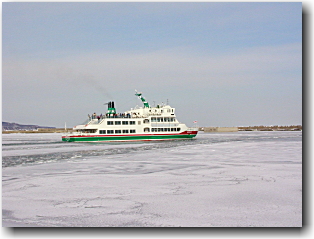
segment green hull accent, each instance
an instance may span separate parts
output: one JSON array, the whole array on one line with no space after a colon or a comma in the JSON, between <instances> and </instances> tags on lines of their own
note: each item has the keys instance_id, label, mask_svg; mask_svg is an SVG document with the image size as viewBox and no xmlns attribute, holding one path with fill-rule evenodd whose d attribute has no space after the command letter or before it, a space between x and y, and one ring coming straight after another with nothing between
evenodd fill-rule
<instances>
[{"instance_id":1,"label":"green hull accent","mask_svg":"<svg viewBox=\"0 0 314 239\"><path fill-rule=\"evenodd\" d=\"M165 140L186 139L190 139L196 136L196 134L181 134L179 135L153 135L127 136L107 136L101 137L97 136L93 137L82 136L62 137L62 141L73 142L100 141L126 141L147 140Z\"/></svg>"}]
</instances>

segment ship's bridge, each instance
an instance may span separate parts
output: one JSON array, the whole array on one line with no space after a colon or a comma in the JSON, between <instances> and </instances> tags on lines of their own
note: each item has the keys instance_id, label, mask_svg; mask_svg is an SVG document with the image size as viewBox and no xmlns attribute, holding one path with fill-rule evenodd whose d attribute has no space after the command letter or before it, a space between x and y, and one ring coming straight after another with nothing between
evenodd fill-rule
<instances>
[{"instance_id":1,"label":"ship's bridge","mask_svg":"<svg viewBox=\"0 0 314 239\"><path fill-rule=\"evenodd\" d=\"M175 116L175 108L170 107L169 105L157 105L157 107L140 107L136 106L135 108L131 108L131 110L125 112L125 114L130 114L132 118L133 117L143 117L145 118L150 116L154 116L158 115L159 116Z\"/></svg>"}]
</instances>

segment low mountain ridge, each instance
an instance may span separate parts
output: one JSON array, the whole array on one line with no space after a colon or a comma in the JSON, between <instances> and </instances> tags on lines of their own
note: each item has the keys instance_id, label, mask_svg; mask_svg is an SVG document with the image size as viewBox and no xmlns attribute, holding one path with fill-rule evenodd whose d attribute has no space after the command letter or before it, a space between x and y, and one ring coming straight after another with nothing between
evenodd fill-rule
<instances>
[{"instance_id":1,"label":"low mountain ridge","mask_svg":"<svg viewBox=\"0 0 314 239\"><path fill-rule=\"evenodd\" d=\"M16 123L12 122L14 123L8 122L2 122L2 130L37 130L39 128L56 128L54 127L43 126L35 125L25 125Z\"/></svg>"}]
</instances>

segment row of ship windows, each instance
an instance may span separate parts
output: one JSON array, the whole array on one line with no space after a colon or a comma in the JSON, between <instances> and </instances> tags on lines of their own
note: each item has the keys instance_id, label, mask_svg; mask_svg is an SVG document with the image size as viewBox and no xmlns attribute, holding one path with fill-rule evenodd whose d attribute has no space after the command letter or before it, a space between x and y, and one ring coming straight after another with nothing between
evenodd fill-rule
<instances>
[{"instance_id":1,"label":"row of ship windows","mask_svg":"<svg viewBox=\"0 0 314 239\"><path fill-rule=\"evenodd\" d=\"M152 117L151 120L151 122L174 122L176 121L174 117ZM107 125L134 125L137 123L134 121L107 121ZM149 121L150 120L146 119L142 122L147 123L149 123ZM140 125L140 120L139 123Z\"/></svg>"},{"instance_id":2,"label":"row of ship windows","mask_svg":"<svg viewBox=\"0 0 314 239\"><path fill-rule=\"evenodd\" d=\"M119 134L123 133L125 134L132 133L136 133L136 131L135 129L129 130L125 129L127 130L99 130L99 134ZM151 128L151 131L154 132L173 132L180 131L180 128ZM145 128L144 131L145 132L149 132L149 128Z\"/></svg>"},{"instance_id":3,"label":"row of ship windows","mask_svg":"<svg viewBox=\"0 0 314 239\"><path fill-rule=\"evenodd\" d=\"M107 121L107 125L121 125L121 121ZM135 121L122 121L122 125L135 125Z\"/></svg>"},{"instance_id":4,"label":"row of ship windows","mask_svg":"<svg viewBox=\"0 0 314 239\"><path fill-rule=\"evenodd\" d=\"M151 120L151 122L175 122L175 118L173 117L152 117Z\"/></svg>"},{"instance_id":5,"label":"row of ship windows","mask_svg":"<svg viewBox=\"0 0 314 239\"><path fill-rule=\"evenodd\" d=\"M114 134L129 133L136 133L136 130L99 130L99 134Z\"/></svg>"},{"instance_id":6,"label":"row of ship windows","mask_svg":"<svg viewBox=\"0 0 314 239\"><path fill-rule=\"evenodd\" d=\"M152 130L151 128L152 132L169 132L180 131L180 128L152 128Z\"/></svg>"}]
</instances>

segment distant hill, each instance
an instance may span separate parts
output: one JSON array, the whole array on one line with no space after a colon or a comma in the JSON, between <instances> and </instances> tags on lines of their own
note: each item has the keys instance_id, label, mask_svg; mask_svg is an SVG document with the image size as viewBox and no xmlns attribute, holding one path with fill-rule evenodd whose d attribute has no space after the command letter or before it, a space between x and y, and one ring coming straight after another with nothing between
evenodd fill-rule
<instances>
[{"instance_id":1,"label":"distant hill","mask_svg":"<svg viewBox=\"0 0 314 239\"><path fill-rule=\"evenodd\" d=\"M2 128L3 132L5 130L35 130L39 128L56 128L54 127L43 126L33 125L22 125L22 124L6 122L2 122Z\"/></svg>"}]
</instances>

